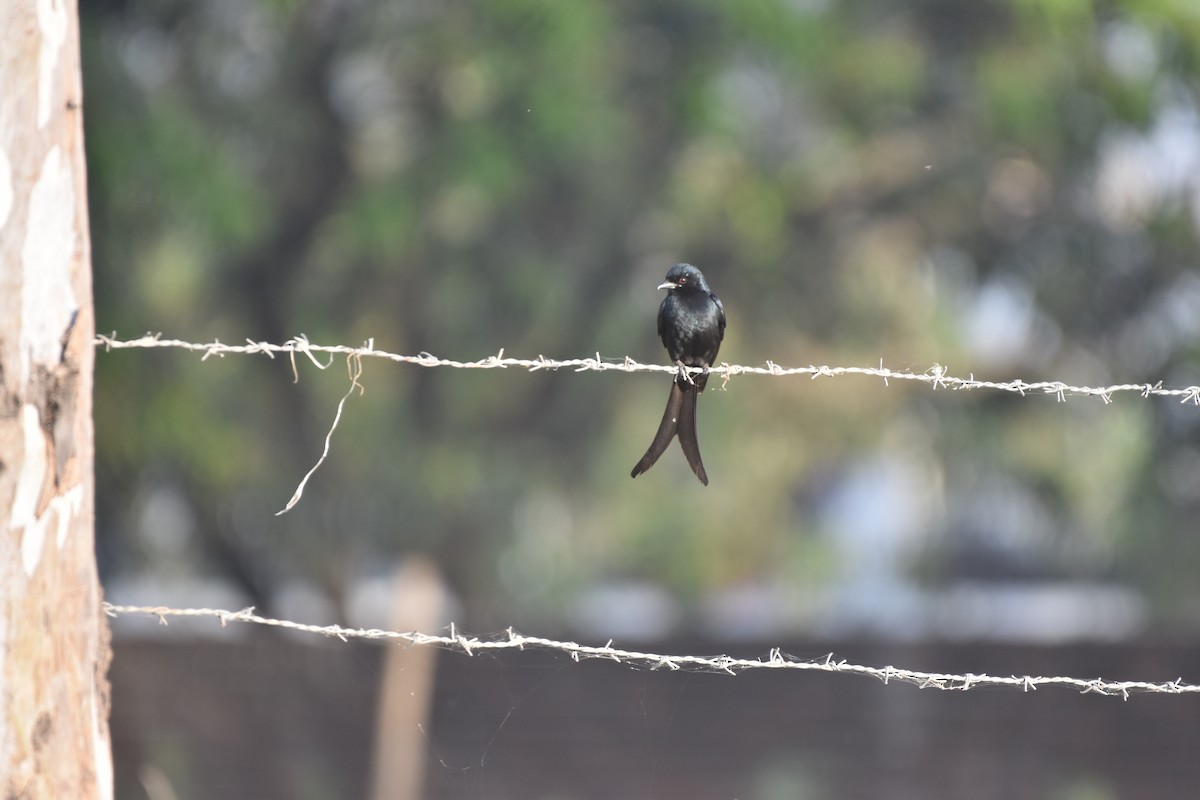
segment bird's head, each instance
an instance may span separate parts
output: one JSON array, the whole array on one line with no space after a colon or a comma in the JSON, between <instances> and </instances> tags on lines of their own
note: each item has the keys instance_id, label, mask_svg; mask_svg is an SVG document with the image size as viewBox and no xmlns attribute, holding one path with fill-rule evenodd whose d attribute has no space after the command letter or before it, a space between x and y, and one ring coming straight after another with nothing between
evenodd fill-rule
<instances>
[{"instance_id":1,"label":"bird's head","mask_svg":"<svg viewBox=\"0 0 1200 800\"><path fill-rule=\"evenodd\" d=\"M680 263L671 267L667 274L664 282L656 288L661 289L689 291L698 290L708 292L708 287L700 270L694 266L684 263Z\"/></svg>"}]
</instances>

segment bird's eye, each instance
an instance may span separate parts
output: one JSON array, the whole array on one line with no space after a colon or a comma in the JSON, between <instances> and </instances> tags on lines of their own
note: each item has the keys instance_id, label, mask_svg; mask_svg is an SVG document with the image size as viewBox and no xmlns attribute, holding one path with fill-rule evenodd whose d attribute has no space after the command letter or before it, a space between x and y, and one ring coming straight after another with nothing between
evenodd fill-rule
<instances>
[{"instance_id":1,"label":"bird's eye","mask_svg":"<svg viewBox=\"0 0 1200 800\"><path fill-rule=\"evenodd\" d=\"M686 284L687 280L686 276L681 276L678 280L678 285L682 285Z\"/></svg>"}]
</instances>

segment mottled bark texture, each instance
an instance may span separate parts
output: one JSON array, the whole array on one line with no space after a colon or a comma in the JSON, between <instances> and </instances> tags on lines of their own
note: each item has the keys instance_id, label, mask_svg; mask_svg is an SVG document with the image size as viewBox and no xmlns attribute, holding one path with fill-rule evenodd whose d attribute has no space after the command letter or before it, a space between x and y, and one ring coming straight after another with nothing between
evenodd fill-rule
<instances>
[{"instance_id":1,"label":"mottled bark texture","mask_svg":"<svg viewBox=\"0 0 1200 800\"><path fill-rule=\"evenodd\" d=\"M81 120L82 106L77 7L68 0L11 0L0 4L0 286L0 798L109 798L113 794L108 724L108 628L102 613L93 546L94 514L92 390L94 324L85 171Z\"/></svg>"}]
</instances>

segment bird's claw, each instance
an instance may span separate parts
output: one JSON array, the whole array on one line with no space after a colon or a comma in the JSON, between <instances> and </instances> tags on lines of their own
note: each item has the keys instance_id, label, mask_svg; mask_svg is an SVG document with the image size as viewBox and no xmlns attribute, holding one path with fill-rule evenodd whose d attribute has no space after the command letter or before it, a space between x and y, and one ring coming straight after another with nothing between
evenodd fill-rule
<instances>
[{"instance_id":1,"label":"bird's claw","mask_svg":"<svg viewBox=\"0 0 1200 800\"><path fill-rule=\"evenodd\" d=\"M695 381L693 376L688 367L681 360L677 360L678 373L688 384L695 385Z\"/></svg>"}]
</instances>

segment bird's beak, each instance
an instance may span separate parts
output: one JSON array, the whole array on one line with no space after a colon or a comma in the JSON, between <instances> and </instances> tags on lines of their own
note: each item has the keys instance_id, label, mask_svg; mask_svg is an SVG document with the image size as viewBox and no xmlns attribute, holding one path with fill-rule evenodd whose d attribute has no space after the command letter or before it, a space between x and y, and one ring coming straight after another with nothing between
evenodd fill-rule
<instances>
[{"instance_id":1,"label":"bird's beak","mask_svg":"<svg viewBox=\"0 0 1200 800\"><path fill-rule=\"evenodd\" d=\"M678 284L673 282L667 281L657 287L658 290L669 289L674 289L678 288Z\"/></svg>"}]
</instances>

